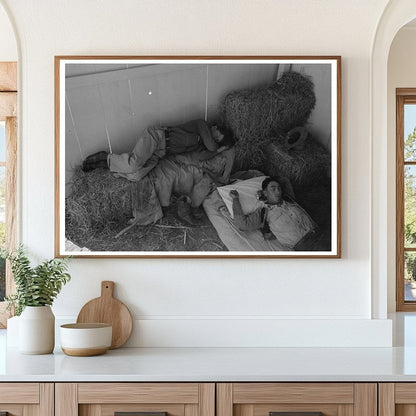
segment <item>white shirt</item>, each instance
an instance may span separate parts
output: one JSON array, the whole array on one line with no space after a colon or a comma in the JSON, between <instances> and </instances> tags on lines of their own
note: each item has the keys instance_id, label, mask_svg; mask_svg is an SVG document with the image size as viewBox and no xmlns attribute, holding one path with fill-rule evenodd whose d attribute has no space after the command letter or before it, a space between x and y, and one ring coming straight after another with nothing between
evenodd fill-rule
<instances>
[{"instance_id":1,"label":"white shirt","mask_svg":"<svg viewBox=\"0 0 416 416\"><path fill-rule=\"evenodd\" d=\"M281 205L268 205L267 218L271 232L275 235L278 241L285 246L292 248L308 233L313 230L314 224L308 214L296 203L294 203L283 201Z\"/></svg>"}]
</instances>

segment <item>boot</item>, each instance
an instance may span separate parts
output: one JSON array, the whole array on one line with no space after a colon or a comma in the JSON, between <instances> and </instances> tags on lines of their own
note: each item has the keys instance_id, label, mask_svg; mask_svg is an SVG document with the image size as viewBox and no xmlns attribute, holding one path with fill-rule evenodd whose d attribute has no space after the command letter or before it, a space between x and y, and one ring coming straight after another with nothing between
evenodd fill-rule
<instances>
[{"instance_id":1,"label":"boot","mask_svg":"<svg viewBox=\"0 0 416 416\"><path fill-rule=\"evenodd\" d=\"M201 219L202 221L203 214L202 209L199 207L191 207L191 216L195 219L200 221Z\"/></svg>"},{"instance_id":2,"label":"boot","mask_svg":"<svg viewBox=\"0 0 416 416\"><path fill-rule=\"evenodd\" d=\"M84 172L88 172L98 168L101 168L108 169L107 159L108 153L104 151L99 151L101 152L98 152L88 156L83 162L82 169Z\"/></svg>"},{"instance_id":3,"label":"boot","mask_svg":"<svg viewBox=\"0 0 416 416\"><path fill-rule=\"evenodd\" d=\"M186 196L179 197L176 203L177 207L177 214L180 219L191 225L197 225L195 221L191 218L191 208L190 204L187 199Z\"/></svg>"},{"instance_id":4,"label":"boot","mask_svg":"<svg viewBox=\"0 0 416 416\"><path fill-rule=\"evenodd\" d=\"M169 206L162 206L162 217L166 219L170 219L174 217L175 217L176 213L175 211L175 207Z\"/></svg>"}]
</instances>

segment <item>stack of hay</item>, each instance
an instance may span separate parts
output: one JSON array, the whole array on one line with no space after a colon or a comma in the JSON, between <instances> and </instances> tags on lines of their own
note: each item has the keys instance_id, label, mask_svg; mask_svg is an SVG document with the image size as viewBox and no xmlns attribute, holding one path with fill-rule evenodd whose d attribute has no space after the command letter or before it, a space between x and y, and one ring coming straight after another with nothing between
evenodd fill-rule
<instances>
[{"instance_id":1,"label":"stack of hay","mask_svg":"<svg viewBox=\"0 0 416 416\"><path fill-rule=\"evenodd\" d=\"M147 177L139 182L132 182L122 178L117 178L109 170L98 169L85 173L80 168L74 171L71 186L72 191L66 198L66 237L73 241L88 240L95 231L101 231L111 222L119 223L122 228L137 211L142 216L136 219L138 224L142 225L152 223L161 210L152 183Z\"/></svg>"},{"instance_id":2,"label":"stack of hay","mask_svg":"<svg viewBox=\"0 0 416 416\"><path fill-rule=\"evenodd\" d=\"M238 139L236 146L236 169L255 169L264 170L268 145L271 137L277 137L283 135L291 129L297 126L303 126L307 121L315 105L314 84L310 79L296 72L286 72L275 82L266 87L236 91L226 95L224 103L224 116L226 124L231 128Z\"/></svg>"},{"instance_id":3,"label":"stack of hay","mask_svg":"<svg viewBox=\"0 0 416 416\"><path fill-rule=\"evenodd\" d=\"M288 150L284 143L278 140L273 140L267 147L267 155L265 163L265 170L270 176L289 179L293 185L312 185L328 178L331 176L330 168L331 164L330 155L326 149L315 141L311 136L305 142L303 149Z\"/></svg>"},{"instance_id":4,"label":"stack of hay","mask_svg":"<svg viewBox=\"0 0 416 416\"><path fill-rule=\"evenodd\" d=\"M125 220L132 216L132 209L130 183L126 180L121 178L117 178L107 170L101 169L97 169L87 173L78 168L73 174L71 186L72 192L66 198L66 226L67 238L76 241L80 238L84 239L91 235L91 230L101 230L111 221Z\"/></svg>"}]
</instances>

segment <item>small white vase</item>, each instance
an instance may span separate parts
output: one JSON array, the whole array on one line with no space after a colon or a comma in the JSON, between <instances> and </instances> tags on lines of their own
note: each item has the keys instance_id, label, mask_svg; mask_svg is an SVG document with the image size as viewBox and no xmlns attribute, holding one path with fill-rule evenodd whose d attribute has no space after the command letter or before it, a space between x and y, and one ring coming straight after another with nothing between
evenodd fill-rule
<instances>
[{"instance_id":1,"label":"small white vase","mask_svg":"<svg viewBox=\"0 0 416 416\"><path fill-rule=\"evenodd\" d=\"M53 352L55 339L55 318L50 306L26 306L21 315L19 321L19 351L24 354L48 354Z\"/></svg>"}]
</instances>

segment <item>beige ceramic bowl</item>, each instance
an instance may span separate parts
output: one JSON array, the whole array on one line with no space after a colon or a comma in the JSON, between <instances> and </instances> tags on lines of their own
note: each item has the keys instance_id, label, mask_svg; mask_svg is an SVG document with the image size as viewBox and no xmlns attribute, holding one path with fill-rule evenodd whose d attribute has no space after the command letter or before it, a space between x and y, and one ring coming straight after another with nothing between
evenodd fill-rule
<instances>
[{"instance_id":1,"label":"beige ceramic bowl","mask_svg":"<svg viewBox=\"0 0 416 416\"><path fill-rule=\"evenodd\" d=\"M112 326L105 323L72 323L70 324L65 324L60 326L60 335L61 347L64 353L73 356L90 356L102 354L110 348L112 339Z\"/></svg>"}]
</instances>

